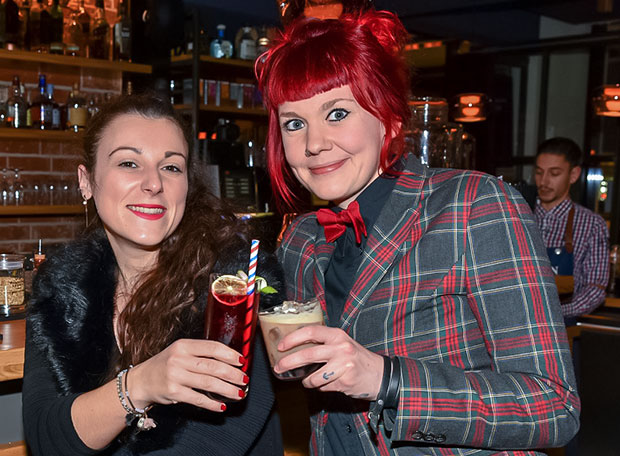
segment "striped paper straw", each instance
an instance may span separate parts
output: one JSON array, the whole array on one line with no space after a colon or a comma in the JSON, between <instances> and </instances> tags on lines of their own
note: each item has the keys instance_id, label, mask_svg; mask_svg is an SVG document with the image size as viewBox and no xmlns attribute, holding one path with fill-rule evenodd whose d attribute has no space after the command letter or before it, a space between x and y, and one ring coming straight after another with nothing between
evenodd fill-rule
<instances>
[{"instance_id":1,"label":"striped paper straw","mask_svg":"<svg viewBox=\"0 0 620 456\"><path fill-rule=\"evenodd\" d=\"M250 261L249 266L247 286L247 306L244 330L242 354L246 360L249 360L250 345L252 336L254 309L255 286L257 262L259 246L259 240L253 239L251 243ZM246 371L249 363L243 366L243 371Z\"/></svg>"}]
</instances>

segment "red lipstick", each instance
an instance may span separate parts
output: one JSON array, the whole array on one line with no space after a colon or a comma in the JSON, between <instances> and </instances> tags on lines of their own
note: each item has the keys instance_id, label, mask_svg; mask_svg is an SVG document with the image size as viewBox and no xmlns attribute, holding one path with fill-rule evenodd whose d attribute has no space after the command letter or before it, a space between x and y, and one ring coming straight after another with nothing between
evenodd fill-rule
<instances>
[{"instance_id":1,"label":"red lipstick","mask_svg":"<svg viewBox=\"0 0 620 456\"><path fill-rule=\"evenodd\" d=\"M157 220L161 218L165 215L166 211L166 207L159 205L142 204L138 205L127 205L127 208L135 215L141 218L148 220Z\"/></svg>"}]
</instances>

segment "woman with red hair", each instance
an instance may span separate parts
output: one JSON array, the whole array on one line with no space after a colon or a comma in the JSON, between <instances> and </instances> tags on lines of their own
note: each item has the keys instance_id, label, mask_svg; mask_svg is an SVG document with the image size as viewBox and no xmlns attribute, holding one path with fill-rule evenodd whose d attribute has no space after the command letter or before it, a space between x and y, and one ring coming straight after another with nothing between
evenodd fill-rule
<instances>
[{"instance_id":1,"label":"woman with red hair","mask_svg":"<svg viewBox=\"0 0 620 456\"><path fill-rule=\"evenodd\" d=\"M268 157L273 186L282 206L295 209L301 201L300 190L305 189L334 205L299 217L286 232L278 254L288 279L287 297L301 301L317 296L325 313L327 326L307 326L287 336L277 348L284 351L311 341L319 344L286 356L273 367L279 373L317 362L323 365L302 382L313 391L311 453L320 455L489 454L537 454L519 450L563 445L578 429L579 405L568 345L551 270L530 209L518 193L491 176L476 172L425 168L416 157L404 154L403 129L408 121L408 71L400 53L407 34L399 20L391 13L370 11L333 20L301 19L291 24L256 66L269 117Z\"/></svg>"}]
</instances>

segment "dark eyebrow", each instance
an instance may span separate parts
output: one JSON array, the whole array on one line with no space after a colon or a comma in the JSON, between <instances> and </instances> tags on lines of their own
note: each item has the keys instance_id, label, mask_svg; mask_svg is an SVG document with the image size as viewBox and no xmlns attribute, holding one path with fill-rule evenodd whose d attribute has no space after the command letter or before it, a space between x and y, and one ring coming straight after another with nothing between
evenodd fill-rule
<instances>
[{"instance_id":1,"label":"dark eyebrow","mask_svg":"<svg viewBox=\"0 0 620 456\"><path fill-rule=\"evenodd\" d=\"M325 102L321 107L321 111L325 111L329 109L339 102L342 101L354 102L355 100L347 98L338 98ZM300 117L297 113L293 112L283 112L278 115L281 117Z\"/></svg>"},{"instance_id":2,"label":"dark eyebrow","mask_svg":"<svg viewBox=\"0 0 620 456\"><path fill-rule=\"evenodd\" d=\"M118 151L123 150L129 150L134 152L138 154L142 154L142 152L141 150L134 147L128 146L119 146L110 152L109 157L111 156Z\"/></svg>"},{"instance_id":3,"label":"dark eyebrow","mask_svg":"<svg viewBox=\"0 0 620 456\"><path fill-rule=\"evenodd\" d=\"M186 159L186 156L183 154L179 152L171 151L166 151L165 154L165 158L176 155L180 156L184 159Z\"/></svg>"},{"instance_id":4,"label":"dark eyebrow","mask_svg":"<svg viewBox=\"0 0 620 456\"><path fill-rule=\"evenodd\" d=\"M138 154L142 154L141 150L137 148L129 146L119 146L110 152L109 157L113 155L114 153L119 151L122 150L129 150L133 152ZM177 155L181 157L185 160L186 156L183 154L179 152L171 151L166 151L165 154L165 158L169 158L171 156Z\"/></svg>"}]
</instances>

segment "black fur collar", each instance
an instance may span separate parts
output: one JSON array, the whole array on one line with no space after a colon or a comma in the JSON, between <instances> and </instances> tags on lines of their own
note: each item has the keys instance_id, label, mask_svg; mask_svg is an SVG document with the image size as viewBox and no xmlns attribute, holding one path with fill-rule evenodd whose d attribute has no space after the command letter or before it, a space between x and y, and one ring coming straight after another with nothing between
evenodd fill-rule
<instances>
[{"instance_id":1,"label":"black fur collar","mask_svg":"<svg viewBox=\"0 0 620 456\"><path fill-rule=\"evenodd\" d=\"M68 244L42 264L33 286L33 301L29 304L28 315L33 342L42 350L49 362L62 394L86 392L100 386L104 381L113 357L118 355L112 326L117 265L113 252L103 232L97 232L86 239Z\"/></svg>"}]
</instances>

